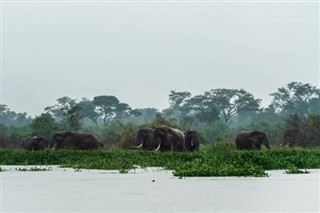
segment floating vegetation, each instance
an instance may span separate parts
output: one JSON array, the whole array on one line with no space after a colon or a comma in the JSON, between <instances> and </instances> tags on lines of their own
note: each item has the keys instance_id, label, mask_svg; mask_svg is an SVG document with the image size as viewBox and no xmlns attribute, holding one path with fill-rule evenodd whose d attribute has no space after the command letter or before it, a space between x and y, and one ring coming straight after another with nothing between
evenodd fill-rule
<instances>
[{"instance_id":1,"label":"floating vegetation","mask_svg":"<svg viewBox=\"0 0 320 213\"><path fill-rule=\"evenodd\" d=\"M316 168L320 168L320 148L306 149L299 148L289 149L274 148L270 150L250 151L239 151L232 149L228 145L224 148L222 143L218 149L212 148L204 148L197 152L187 152L183 153L173 152L152 152L132 150L94 150L90 151L80 150L49 150L33 152L27 152L23 150L5 149L0 150L0 165L59 165L65 167L71 167L78 171L82 169L93 169L116 170L124 174L131 170L136 168L157 167L161 167L168 170L173 170L175 176L181 177L200 176L252 176L259 177L266 176L266 170L272 170L281 169L286 170L286 174L308 173L307 169ZM20 168L19 171L48 171L51 167L31 167L29 168Z\"/></svg>"},{"instance_id":2,"label":"floating vegetation","mask_svg":"<svg viewBox=\"0 0 320 213\"><path fill-rule=\"evenodd\" d=\"M48 166L42 167L44 166L31 166L33 167L29 167L19 168L21 167L15 168L17 171L51 171L52 169L52 167Z\"/></svg>"}]
</instances>

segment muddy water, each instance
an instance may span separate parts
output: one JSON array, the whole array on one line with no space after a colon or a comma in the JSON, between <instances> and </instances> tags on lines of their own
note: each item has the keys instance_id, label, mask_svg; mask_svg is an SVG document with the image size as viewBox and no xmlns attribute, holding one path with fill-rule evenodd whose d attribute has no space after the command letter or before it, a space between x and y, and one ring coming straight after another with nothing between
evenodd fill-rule
<instances>
[{"instance_id":1,"label":"muddy water","mask_svg":"<svg viewBox=\"0 0 320 213\"><path fill-rule=\"evenodd\" d=\"M173 176L171 171L165 171L157 168L137 169L126 174L120 174L116 171L92 170L76 170L69 168L61 168L53 166L51 171L17 171L16 168L27 168L22 166L0 166L5 171L1 173L1 212L8 212L319 212L319 170L310 170L311 174L301 174L291 175L283 174L283 171L269 171L269 177L260 178L244 177L226 177L186 178L180 179Z\"/></svg>"}]
</instances>

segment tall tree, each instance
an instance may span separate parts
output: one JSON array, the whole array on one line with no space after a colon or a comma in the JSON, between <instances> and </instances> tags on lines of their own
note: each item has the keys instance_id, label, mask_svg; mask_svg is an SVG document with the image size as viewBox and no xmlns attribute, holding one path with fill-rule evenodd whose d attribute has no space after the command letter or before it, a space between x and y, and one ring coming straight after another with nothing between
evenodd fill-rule
<instances>
[{"instance_id":1,"label":"tall tree","mask_svg":"<svg viewBox=\"0 0 320 213\"><path fill-rule=\"evenodd\" d=\"M54 105L46 107L45 110L45 111L49 113L57 120L61 122L64 122L67 118L69 112L76 104L76 100L65 96L58 99L57 100L58 103Z\"/></svg>"},{"instance_id":2,"label":"tall tree","mask_svg":"<svg viewBox=\"0 0 320 213\"><path fill-rule=\"evenodd\" d=\"M272 103L271 103L277 111L289 114L293 114L297 113L305 117L310 113L319 110L319 107L313 107L320 102L320 89L307 83L305 84L298 82L291 82L284 87L278 88L277 92L270 94L273 98Z\"/></svg>"},{"instance_id":3,"label":"tall tree","mask_svg":"<svg viewBox=\"0 0 320 213\"><path fill-rule=\"evenodd\" d=\"M187 100L184 106L185 109L189 111L191 115L195 116L200 122L208 123L218 121L219 119L219 112L214 102L206 96L204 95L197 95Z\"/></svg>"},{"instance_id":4,"label":"tall tree","mask_svg":"<svg viewBox=\"0 0 320 213\"><path fill-rule=\"evenodd\" d=\"M32 119L30 118L32 117L26 115L28 114L24 112L22 113L17 113L13 111L10 110L8 106L4 104L0 104L0 123L1 123L8 126L8 125L23 126L30 124Z\"/></svg>"},{"instance_id":5,"label":"tall tree","mask_svg":"<svg viewBox=\"0 0 320 213\"><path fill-rule=\"evenodd\" d=\"M262 99L255 99L253 95L250 93L242 89L238 90L239 89L213 89L213 90L206 92L205 92L204 96L206 97L206 101L210 102L215 105L221 114L223 118L225 125L227 125L230 123L230 119L235 115L240 112L249 111L258 111L261 100Z\"/></svg>"},{"instance_id":6,"label":"tall tree","mask_svg":"<svg viewBox=\"0 0 320 213\"><path fill-rule=\"evenodd\" d=\"M120 103L120 101L114 96L108 96L104 95L106 96L98 96L94 97L93 102L93 104L97 107L98 113L103 119L104 123L104 125L106 125L116 119L120 119L125 118L131 115L132 115L136 116L141 114L137 111L132 109L128 104L124 103Z\"/></svg>"},{"instance_id":7,"label":"tall tree","mask_svg":"<svg viewBox=\"0 0 320 213\"><path fill-rule=\"evenodd\" d=\"M106 125L114 118L117 107L120 102L119 101L115 96L109 96L103 95L105 96L98 96L94 97L93 102L94 105L96 106L100 116L103 117L104 125Z\"/></svg>"},{"instance_id":8,"label":"tall tree","mask_svg":"<svg viewBox=\"0 0 320 213\"><path fill-rule=\"evenodd\" d=\"M191 97L191 93L187 92L177 92L173 90L172 90L169 95L169 100L170 106L172 109L181 111L185 114L186 112L187 114L185 106L187 100Z\"/></svg>"},{"instance_id":9,"label":"tall tree","mask_svg":"<svg viewBox=\"0 0 320 213\"><path fill-rule=\"evenodd\" d=\"M83 99L77 104L81 107L81 110L83 114L83 116L87 118L92 121L95 125L98 125L98 119L100 115L99 114L97 111L96 107L91 100L85 98L81 98Z\"/></svg>"}]
</instances>

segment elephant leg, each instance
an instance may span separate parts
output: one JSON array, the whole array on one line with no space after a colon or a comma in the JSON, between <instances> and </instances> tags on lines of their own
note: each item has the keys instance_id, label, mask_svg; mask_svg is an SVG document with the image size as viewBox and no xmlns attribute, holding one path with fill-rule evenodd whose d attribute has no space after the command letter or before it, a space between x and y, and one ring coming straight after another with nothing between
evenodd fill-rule
<instances>
[{"instance_id":1,"label":"elephant leg","mask_svg":"<svg viewBox=\"0 0 320 213\"><path fill-rule=\"evenodd\" d=\"M174 150L174 146L173 142L171 142L170 147L170 151L176 151Z\"/></svg>"}]
</instances>

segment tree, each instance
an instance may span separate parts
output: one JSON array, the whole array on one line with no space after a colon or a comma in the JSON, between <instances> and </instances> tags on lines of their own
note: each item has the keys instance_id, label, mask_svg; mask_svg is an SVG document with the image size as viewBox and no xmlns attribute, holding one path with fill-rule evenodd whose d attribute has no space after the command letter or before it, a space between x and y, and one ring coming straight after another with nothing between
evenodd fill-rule
<instances>
[{"instance_id":1,"label":"tree","mask_svg":"<svg viewBox=\"0 0 320 213\"><path fill-rule=\"evenodd\" d=\"M63 122L67 119L68 113L76 104L76 100L72 99L68 97L65 96L58 99L57 100L58 103L54 105L46 107L45 110L45 111L49 113L57 120Z\"/></svg>"},{"instance_id":2,"label":"tree","mask_svg":"<svg viewBox=\"0 0 320 213\"><path fill-rule=\"evenodd\" d=\"M13 118L9 118L9 111L10 113L8 106L3 104L1 104L0 107L0 123L5 124L10 124L10 122L12 119Z\"/></svg>"},{"instance_id":3,"label":"tree","mask_svg":"<svg viewBox=\"0 0 320 213\"><path fill-rule=\"evenodd\" d=\"M10 110L8 106L4 104L0 104L0 123L7 125L25 126L26 125L30 124L31 120L31 117L26 115L28 114L26 113L17 113L13 111Z\"/></svg>"},{"instance_id":4,"label":"tree","mask_svg":"<svg viewBox=\"0 0 320 213\"><path fill-rule=\"evenodd\" d=\"M104 124L105 126L109 123L116 119L120 119L125 118L131 115L140 115L140 113L135 110L132 110L130 106L128 104L124 103L120 103L120 101L114 96L97 96L93 98L93 103L97 108L99 116L103 117Z\"/></svg>"},{"instance_id":5,"label":"tree","mask_svg":"<svg viewBox=\"0 0 320 213\"><path fill-rule=\"evenodd\" d=\"M273 96L272 104L278 112L282 112L288 114L293 114L297 113L305 117L312 112L319 112L319 106L314 106L320 103L320 89L316 88L316 87L309 84L304 84L300 82L291 82L284 87L278 88L277 92L271 94L269 95Z\"/></svg>"},{"instance_id":6,"label":"tree","mask_svg":"<svg viewBox=\"0 0 320 213\"><path fill-rule=\"evenodd\" d=\"M185 108L189 110L189 112L195 116L200 122L209 123L219 120L219 112L214 102L204 95L196 95L188 100L187 102L186 100Z\"/></svg>"},{"instance_id":7,"label":"tree","mask_svg":"<svg viewBox=\"0 0 320 213\"><path fill-rule=\"evenodd\" d=\"M98 124L98 119L100 115L99 114L97 111L96 107L91 100L84 98L82 98L82 99L78 104L81 108L82 113L84 117L89 119L90 120L97 126Z\"/></svg>"},{"instance_id":8,"label":"tree","mask_svg":"<svg viewBox=\"0 0 320 213\"><path fill-rule=\"evenodd\" d=\"M100 116L103 117L104 125L107 125L112 119L115 115L115 111L119 102L119 100L114 96L95 96L93 100L93 104L96 106Z\"/></svg>"},{"instance_id":9,"label":"tree","mask_svg":"<svg viewBox=\"0 0 320 213\"><path fill-rule=\"evenodd\" d=\"M307 117L297 114L291 114L285 119L286 125L286 127L283 133L283 141L282 145L287 146L293 147L296 146L307 147L311 147L317 145L319 145L320 133L320 115L312 114L311 114Z\"/></svg>"},{"instance_id":10,"label":"tree","mask_svg":"<svg viewBox=\"0 0 320 213\"><path fill-rule=\"evenodd\" d=\"M83 114L83 110L81 105L79 104L77 104L71 108L67 113L66 119L65 122L68 128L68 129L75 130L75 131L80 129L81 125L81 120L85 118L85 115Z\"/></svg>"},{"instance_id":11,"label":"tree","mask_svg":"<svg viewBox=\"0 0 320 213\"><path fill-rule=\"evenodd\" d=\"M147 122L153 120L155 117L157 113L159 113L157 109L153 108L138 108L133 110L138 113L135 119L134 120L139 123Z\"/></svg>"},{"instance_id":12,"label":"tree","mask_svg":"<svg viewBox=\"0 0 320 213\"><path fill-rule=\"evenodd\" d=\"M188 109L184 106L187 106L185 105L187 101L191 96L191 93L187 92L177 92L173 90L172 90L170 94L169 93L169 98L170 108L180 111L184 115L186 115L188 113Z\"/></svg>"},{"instance_id":13,"label":"tree","mask_svg":"<svg viewBox=\"0 0 320 213\"><path fill-rule=\"evenodd\" d=\"M261 100L262 99L254 99L254 96L248 92L242 89L238 90L239 89L214 89L204 94L206 101L210 103L216 107L221 114L223 118L225 125L227 125L230 123L230 119L235 115L240 112L249 111L258 111Z\"/></svg>"},{"instance_id":14,"label":"tree","mask_svg":"<svg viewBox=\"0 0 320 213\"><path fill-rule=\"evenodd\" d=\"M44 136L49 137L58 129L58 125L55 121L53 117L48 113L43 113L39 116L36 116L32 121L30 126L32 131L32 135L37 136Z\"/></svg>"}]
</instances>

